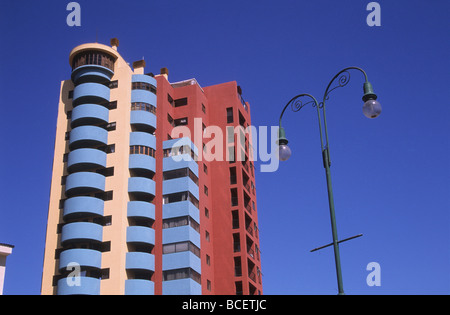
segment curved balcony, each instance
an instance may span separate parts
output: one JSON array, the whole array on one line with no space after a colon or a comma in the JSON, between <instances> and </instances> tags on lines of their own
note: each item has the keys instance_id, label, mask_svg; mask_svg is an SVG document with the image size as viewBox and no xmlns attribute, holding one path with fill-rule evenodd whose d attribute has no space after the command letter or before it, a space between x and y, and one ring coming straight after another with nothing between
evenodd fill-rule
<instances>
[{"instance_id":1,"label":"curved balcony","mask_svg":"<svg viewBox=\"0 0 450 315\"><path fill-rule=\"evenodd\" d=\"M183 268L187 268L187 267L191 268L200 274L201 274L201 259L191 252L189 251L185 251L179 252L174 253L164 254L162 260L162 270L170 270Z\"/></svg>"},{"instance_id":2,"label":"curved balcony","mask_svg":"<svg viewBox=\"0 0 450 315\"><path fill-rule=\"evenodd\" d=\"M155 245L155 230L151 228L142 226L129 226L127 229L127 243L137 243L144 244Z\"/></svg>"},{"instance_id":3,"label":"curved balcony","mask_svg":"<svg viewBox=\"0 0 450 315\"><path fill-rule=\"evenodd\" d=\"M153 93L149 91L145 90L136 89L131 91L131 101L132 103L137 102L142 102L150 104L156 107L157 101L156 95Z\"/></svg>"},{"instance_id":4,"label":"curved balcony","mask_svg":"<svg viewBox=\"0 0 450 315\"><path fill-rule=\"evenodd\" d=\"M139 145L146 146L152 148L156 150L156 138L154 135L144 132L131 132L130 135L130 146L135 145Z\"/></svg>"},{"instance_id":5,"label":"curved balcony","mask_svg":"<svg viewBox=\"0 0 450 315\"><path fill-rule=\"evenodd\" d=\"M80 242L98 242L96 243L102 242L103 231L103 227L99 224L87 222L75 222L73 223L65 224L62 229L61 238L61 243L65 244L69 243Z\"/></svg>"},{"instance_id":6,"label":"curved balcony","mask_svg":"<svg viewBox=\"0 0 450 315\"><path fill-rule=\"evenodd\" d=\"M64 205L63 219L66 220L75 218L80 217L84 217L91 216L89 217L103 216L104 208L104 201L100 199L94 197L84 196L80 196L78 197L73 197L65 200Z\"/></svg>"},{"instance_id":7,"label":"curved balcony","mask_svg":"<svg viewBox=\"0 0 450 315\"><path fill-rule=\"evenodd\" d=\"M142 154L130 154L129 159L129 169L135 170L139 170L145 173L147 173L154 174L155 172L156 167L155 160L156 159L151 156Z\"/></svg>"},{"instance_id":8,"label":"curved balcony","mask_svg":"<svg viewBox=\"0 0 450 315\"><path fill-rule=\"evenodd\" d=\"M152 180L147 178L141 177L130 177L128 180L128 192L134 194L139 197L146 199L150 199L154 197L155 195L155 182Z\"/></svg>"},{"instance_id":9,"label":"curved balcony","mask_svg":"<svg viewBox=\"0 0 450 315\"><path fill-rule=\"evenodd\" d=\"M127 207L127 216L130 218L140 218L149 219L154 221L155 219L155 205L151 203L142 201L129 201Z\"/></svg>"},{"instance_id":10,"label":"curved balcony","mask_svg":"<svg viewBox=\"0 0 450 315\"><path fill-rule=\"evenodd\" d=\"M105 129L95 126L82 126L74 128L70 133L69 149L73 150L78 148L89 147L93 147L101 145L107 145L108 133Z\"/></svg>"},{"instance_id":11,"label":"curved balcony","mask_svg":"<svg viewBox=\"0 0 450 315\"><path fill-rule=\"evenodd\" d=\"M101 259L102 253L99 251L88 249L74 248L76 249L69 249L64 251L60 253L59 270L72 270L74 265L81 267L85 267L82 269L92 268L97 269L101 269Z\"/></svg>"},{"instance_id":12,"label":"curved balcony","mask_svg":"<svg viewBox=\"0 0 450 315\"><path fill-rule=\"evenodd\" d=\"M132 75L132 82L141 82L148 83L156 87L157 87L157 80L153 77L143 74L136 74Z\"/></svg>"},{"instance_id":13,"label":"curved balcony","mask_svg":"<svg viewBox=\"0 0 450 315\"><path fill-rule=\"evenodd\" d=\"M129 280L125 280L125 295L154 295L154 282L148 280L138 279L127 279Z\"/></svg>"},{"instance_id":14,"label":"curved balcony","mask_svg":"<svg viewBox=\"0 0 450 315\"><path fill-rule=\"evenodd\" d=\"M94 193L100 191L105 191L105 176L96 173L90 172L76 172L78 173L73 173L67 176L66 183L66 194L69 198L77 194Z\"/></svg>"},{"instance_id":15,"label":"curved balcony","mask_svg":"<svg viewBox=\"0 0 450 315\"><path fill-rule=\"evenodd\" d=\"M95 278L81 276L77 278L63 278L58 281L57 295L100 295L100 280Z\"/></svg>"},{"instance_id":16,"label":"curved balcony","mask_svg":"<svg viewBox=\"0 0 450 315\"><path fill-rule=\"evenodd\" d=\"M101 105L93 104L83 104L76 107L72 109L71 123L71 127L73 128L84 125L92 125L107 124L109 121L109 110L105 107Z\"/></svg>"},{"instance_id":17,"label":"curved balcony","mask_svg":"<svg viewBox=\"0 0 450 315\"><path fill-rule=\"evenodd\" d=\"M80 148L93 147L101 145L106 145L108 142L108 131L102 128L94 126L81 126L75 128L70 132L70 136L69 147L72 150Z\"/></svg>"},{"instance_id":18,"label":"curved balcony","mask_svg":"<svg viewBox=\"0 0 450 315\"><path fill-rule=\"evenodd\" d=\"M75 84L79 84L85 82L106 82L110 80L114 74L112 70L100 65L88 64L87 65L83 65L76 68L72 71L71 79Z\"/></svg>"},{"instance_id":19,"label":"curved balcony","mask_svg":"<svg viewBox=\"0 0 450 315\"><path fill-rule=\"evenodd\" d=\"M100 104L104 103L109 102L110 98L110 91L109 87L99 83L83 83L78 85L74 88L73 97L73 104L74 106L85 103L89 103Z\"/></svg>"},{"instance_id":20,"label":"curved balcony","mask_svg":"<svg viewBox=\"0 0 450 315\"><path fill-rule=\"evenodd\" d=\"M199 187L188 177L181 177L179 178L171 179L163 181L163 193L164 195L187 191L191 192L195 198L199 199Z\"/></svg>"},{"instance_id":21,"label":"curved balcony","mask_svg":"<svg viewBox=\"0 0 450 315\"><path fill-rule=\"evenodd\" d=\"M155 269L155 259L153 254L151 254L143 252L129 252L127 253L126 254L126 269L154 271Z\"/></svg>"},{"instance_id":22,"label":"curved balcony","mask_svg":"<svg viewBox=\"0 0 450 315\"><path fill-rule=\"evenodd\" d=\"M149 133L153 133L157 127L157 122L156 115L151 112L146 111L142 110L132 110L131 112L130 123L132 125L139 130Z\"/></svg>"},{"instance_id":23,"label":"curved balcony","mask_svg":"<svg viewBox=\"0 0 450 315\"><path fill-rule=\"evenodd\" d=\"M101 168L106 168L106 163L107 155L105 152L95 149L83 148L72 151L68 154L68 159L67 166L70 173Z\"/></svg>"}]
</instances>

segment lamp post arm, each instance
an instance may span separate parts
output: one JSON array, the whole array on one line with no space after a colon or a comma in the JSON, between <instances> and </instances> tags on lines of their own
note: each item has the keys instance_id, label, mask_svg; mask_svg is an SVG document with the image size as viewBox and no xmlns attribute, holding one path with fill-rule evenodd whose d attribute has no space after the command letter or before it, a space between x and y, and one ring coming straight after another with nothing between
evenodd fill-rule
<instances>
[{"instance_id":1,"label":"lamp post arm","mask_svg":"<svg viewBox=\"0 0 450 315\"><path fill-rule=\"evenodd\" d=\"M298 112L299 111L305 106L309 104L310 104L314 107L316 107L318 116L319 128L320 134L321 146L322 152L324 148L323 143L322 126L320 114L320 106L316 98L310 94L304 93L296 96L291 99L284 107L282 111L279 119L280 137L282 136L284 139L285 133L284 135L284 130L281 123L283 115L288 107L291 106L291 110L294 112ZM307 97L312 99L304 103L301 99L303 97Z\"/></svg>"},{"instance_id":2,"label":"lamp post arm","mask_svg":"<svg viewBox=\"0 0 450 315\"><path fill-rule=\"evenodd\" d=\"M329 83L325 91L323 101L324 103L327 98L328 100L328 94L333 90L336 88L345 86L349 81L350 80L350 76L348 72L348 70L357 70L361 72L364 76L365 80L365 82L368 82L368 77L365 71L362 69L358 67L348 67L343 69L335 75ZM329 90L332 84L339 76L339 85L330 90ZM341 75L344 74L343 76Z\"/></svg>"}]
</instances>

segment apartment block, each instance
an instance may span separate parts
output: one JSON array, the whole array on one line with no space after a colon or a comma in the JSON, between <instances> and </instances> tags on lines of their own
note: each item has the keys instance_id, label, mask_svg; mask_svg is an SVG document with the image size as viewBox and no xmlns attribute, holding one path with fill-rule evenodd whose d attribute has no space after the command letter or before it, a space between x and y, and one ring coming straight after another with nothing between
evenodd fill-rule
<instances>
[{"instance_id":1,"label":"apartment block","mask_svg":"<svg viewBox=\"0 0 450 315\"><path fill-rule=\"evenodd\" d=\"M111 46L95 43L83 44L70 51L69 62L72 69L70 79L61 82L56 133L41 294L49 295L137 295L262 294L262 281L254 167L251 157L251 133L244 129L251 125L250 106L243 98L242 90L235 81L201 88L196 78L170 83L168 69L162 68L157 75L145 71L146 63L144 59L128 64L118 52L119 40L111 39ZM223 135L210 131L221 130Z\"/></svg>"}]
</instances>

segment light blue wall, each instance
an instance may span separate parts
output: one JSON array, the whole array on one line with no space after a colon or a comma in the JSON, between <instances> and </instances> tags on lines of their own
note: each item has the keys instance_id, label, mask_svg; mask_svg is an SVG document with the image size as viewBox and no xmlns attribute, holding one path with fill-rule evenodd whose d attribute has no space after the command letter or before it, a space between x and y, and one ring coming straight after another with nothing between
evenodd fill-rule
<instances>
[{"instance_id":1,"label":"light blue wall","mask_svg":"<svg viewBox=\"0 0 450 315\"><path fill-rule=\"evenodd\" d=\"M200 249L200 236L198 232L194 230L191 226L187 225L186 226L182 226L171 228L163 229L162 234L163 244L178 243L176 242L190 241Z\"/></svg>"},{"instance_id":2,"label":"light blue wall","mask_svg":"<svg viewBox=\"0 0 450 315\"><path fill-rule=\"evenodd\" d=\"M150 112L142 110L133 110L131 111L130 122L131 124L135 124L146 125L156 129L157 125L157 120L156 115Z\"/></svg>"},{"instance_id":3,"label":"light blue wall","mask_svg":"<svg viewBox=\"0 0 450 315\"><path fill-rule=\"evenodd\" d=\"M71 119L72 127L78 120L83 119L93 119L107 123L109 122L109 109L101 105L93 104L83 104L76 106L74 109L73 107Z\"/></svg>"},{"instance_id":4,"label":"light blue wall","mask_svg":"<svg viewBox=\"0 0 450 315\"><path fill-rule=\"evenodd\" d=\"M197 199L198 201L199 197L199 187L188 177L180 177L182 178L177 178L163 181L163 193L164 195L169 194L186 191L190 191Z\"/></svg>"},{"instance_id":5,"label":"light blue wall","mask_svg":"<svg viewBox=\"0 0 450 315\"><path fill-rule=\"evenodd\" d=\"M108 131L100 127L94 126L80 126L71 130L70 135L70 139L69 144L71 145L78 141L86 141L86 140L90 141L99 142L107 145Z\"/></svg>"},{"instance_id":6,"label":"light blue wall","mask_svg":"<svg viewBox=\"0 0 450 315\"><path fill-rule=\"evenodd\" d=\"M199 223L200 222L199 209L194 206L190 201L181 201L179 202L171 203L163 205L163 219L173 218L178 217L184 216L188 216L192 217L195 221Z\"/></svg>"},{"instance_id":7,"label":"light blue wall","mask_svg":"<svg viewBox=\"0 0 450 315\"><path fill-rule=\"evenodd\" d=\"M136 89L131 91L131 102L142 102L150 104L156 107L157 102L157 98L155 94L149 91L145 90Z\"/></svg>"},{"instance_id":8,"label":"light blue wall","mask_svg":"<svg viewBox=\"0 0 450 315\"><path fill-rule=\"evenodd\" d=\"M84 65L76 68L72 73L72 81L76 82L78 80L83 77L88 76L96 76L105 79L109 81L112 77L114 73L113 71L105 67L98 65Z\"/></svg>"},{"instance_id":9,"label":"light blue wall","mask_svg":"<svg viewBox=\"0 0 450 315\"><path fill-rule=\"evenodd\" d=\"M83 277L79 277L80 284L79 286L75 285L70 286L68 283L67 278L60 279L58 282L57 295L100 295L100 280L95 278L86 277L82 276ZM73 279L69 279L69 282Z\"/></svg>"},{"instance_id":10,"label":"light blue wall","mask_svg":"<svg viewBox=\"0 0 450 315\"><path fill-rule=\"evenodd\" d=\"M138 192L150 194L154 196L155 194L155 182L152 180L147 178L141 177L130 177L128 180L128 192Z\"/></svg>"},{"instance_id":11,"label":"light blue wall","mask_svg":"<svg viewBox=\"0 0 450 315\"><path fill-rule=\"evenodd\" d=\"M155 158L151 156L146 155L142 154L130 154L129 159L129 169L144 169L149 170L153 172L157 171L156 170Z\"/></svg>"},{"instance_id":12,"label":"light blue wall","mask_svg":"<svg viewBox=\"0 0 450 315\"><path fill-rule=\"evenodd\" d=\"M200 274L201 272L201 259L188 250L183 252L179 252L167 254L164 254L162 262L163 264L163 270L170 270L184 268L189 267L191 268Z\"/></svg>"},{"instance_id":13,"label":"light blue wall","mask_svg":"<svg viewBox=\"0 0 450 315\"><path fill-rule=\"evenodd\" d=\"M143 82L151 84L156 87L157 87L157 83L156 79L150 76L143 74L134 74L136 75L132 75L132 82Z\"/></svg>"},{"instance_id":14,"label":"light blue wall","mask_svg":"<svg viewBox=\"0 0 450 315\"><path fill-rule=\"evenodd\" d=\"M101 256L103 254L99 251L88 249L75 248L77 249L68 249L61 252L60 256L59 265L59 269L66 269L69 264L75 263L80 266L101 269Z\"/></svg>"},{"instance_id":15,"label":"light blue wall","mask_svg":"<svg viewBox=\"0 0 450 315\"><path fill-rule=\"evenodd\" d=\"M133 145L141 145L150 147L156 150L156 138L154 135L144 132L131 132L130 135L130 146Z\"/></svg>"},{"instance_id":16,"label":"light blue wall","mask_svg":"<svg viewBox=\"0 0 450 315\"><path fill-rule=\"evenodd\" d=\"M198 164L193 160L189 154L184 154L174 157L167 157L163 158L163 172L166 171L179 169L183 168L187 168L191 169L194 174L198 177L199 177L198 170Z\"/></svg>"},{"instance_id":17,"label":"light blue wall","mask_svg":"<svg viewBox=\"0 0 450 315\"><path fill-rule=\"evenodd\" d=\"M130 217L135 217L148 218L154 220L155 220L155 205L151 203L143 201L129 201L127 205L127 216Z\"/></svg>"},{"instance_id":18,"label":"light blue wall","mask_svg":"<svg viewBox=\"0 0 450 315\"><path fill-rule=\"evenodd\" d=\"M66 192L72 189L77 188L90 188L94 190L98 190L105 191L105 176L97 173L89 172L76 172L78 173L73 173L67 176L66 183Z\"/></svg>"},{"instance_id":19,"label":"light blue wall","mask_svg":"<svg viewBox=\"0 0 450 315\"><path fill-rule=\"evenodd\" d=\"M64 216L75 214L80 214L89 213L94 215L103 216L104 205L104 201L100 199L94 197L82 196L75 197L69 198L64 202Z\"/></svg>"},{"instance_id":20,"label":"light blue wall","mask_svg":"<svg viewBox=\"0 0 450 315\"><path fill-rule=\"evenodd\" d=\"M165 295L201 295L201 285L193 280L189 278L187 279L182 279L167 281L163 281L162 286L162 294Z\"/></svg>"},{"instance_id":21,"label":"light blue wall","mask_svg":"<svg viewBox=\"0 0 450 315\"><path fill-rule=\"evenodd\" d=\"M100 98L104 100L109 102L110 98L110 88L102 84L96 83L83 83L78 85L74 88L73 97L73 101L75 101L80 98L82 97L86 97L91 96L96 98Z\"/></svg>"},{"instance_id":22,"label":"light blue wall","mask_svg":"<svg viewBox=\"0 0 450 315\"><path fill-rule=\"evenodd\" d=\"M91 241L102 242L103 228L101 225L95 223L85 222L76 222L70 223L64 225L62 229L61 236L61 241L62 243L66 241L73 240L87 240Z\"/></svg>"},{"instance_id":23,"label":"light blue wall","mask_svg":"<svg viewBox=\"0 0 450 315\"><path fill-rule=\"evenodd\" d=\"M154 295L154 282L148 280L138 279L127 279L129 280L125 280L125 295Z\"/></svg>"}]
</instances>

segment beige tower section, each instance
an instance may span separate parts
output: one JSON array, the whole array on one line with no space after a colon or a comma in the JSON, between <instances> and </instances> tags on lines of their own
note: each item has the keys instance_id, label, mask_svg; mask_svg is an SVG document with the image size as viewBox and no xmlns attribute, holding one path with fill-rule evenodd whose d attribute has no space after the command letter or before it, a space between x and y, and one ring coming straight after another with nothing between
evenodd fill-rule
<instances>
[{"instance_id":1,"label":"beige tower section","mask_svg":"<svg viewBox=\"0 0 450 315\"><path fill-rule=\"evenodd\" d=\"M138 67L135 72L117 51L118 42L115 38L111 43L112 47L96 43L79 45L70 52L70 66L72 66L74 57L84 51L95 51L102 52L114 57L114 74L111 79L110 90L110 105L117 101L115 108L109 109L109 128L107 137L109 146L113 145L113 152L108 152L106 160L106 169L113 169L113 176L106 176L104 192L113 192L113 199L104 201L103 218L107 218L103 223L102 244L105 249L101 255L101 281L100 294L105 295L111 294L120 295L124 294L127 275L125 266L127 249L126 234L128 225L127 214L127 203L129 199L127 191L129 172L128 165L130 145L130 104L132 75L136 73L143 73L143 67ZM63 218L64 202L66 198L64 180L67 176L67 156L70 151L69 146L71 128L70 117L73 109L72 98L74 87L72 80L61 81L60 96L58 110L55 145L47 230L41 293L45 295L52 295L57 294L57 285L60 278L60 270L59 258L62 250L61 239L61 229L64 222Z\"/></svg>"}]
</instances>

